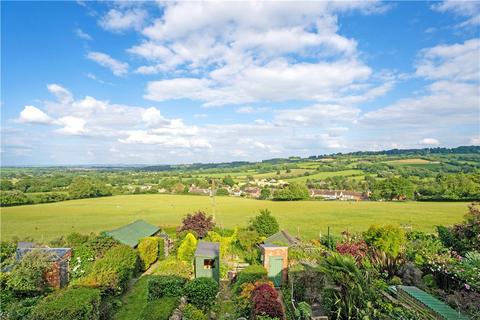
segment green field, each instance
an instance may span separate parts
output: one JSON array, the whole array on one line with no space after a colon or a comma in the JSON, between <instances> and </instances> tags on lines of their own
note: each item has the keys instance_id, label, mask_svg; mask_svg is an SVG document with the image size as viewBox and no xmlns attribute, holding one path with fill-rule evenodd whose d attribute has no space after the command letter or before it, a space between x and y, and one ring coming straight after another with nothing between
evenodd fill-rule
<instances>
[{"instance_id":1,"label":"green field","mask_svg":"<svg viewBox=\"0 0 480 320\"><path fill-rule=\"evenodd\" d=\"M279 221L281 227L296 235L297 231L305 238L316 238L320 232L325 233L329 225L334 233L339 233L343 230L362 231L366 229L372 224L412 224L413 230L433 231L435 225L449 225L460 221L467 210L467 204L458 202L349 202L329 201L274 202L230 197L216 197L216 218L217 224L224 227L245 226L250 218L257 213L259 209L269 208ZM47 204L1 208L1 239L8 239L14 236L22 237L31 236L37 241L47 241L59 236L75 231L83 233L98 232L115 228L138 219L142 219L166 227L178 226L184 214L197 210L205 210L208 214L212 212L211 198L203 196L173 195L127 195L92 199L76 200Z\"/></svg>"},{"instance_id":2,"label":"green field","mask_svg":"<svg viewBox=\"0 0 480 320\"><path fill-rule=\"evenodd\" d=\"M287 179L284 179L290 182L299 182L304 183L308 180L323 179L330 177L337 176L349 176L360 175L364 172L361 170L343 170L343 171L321 172L315 174Z\"/></svg>"}]
</instances>

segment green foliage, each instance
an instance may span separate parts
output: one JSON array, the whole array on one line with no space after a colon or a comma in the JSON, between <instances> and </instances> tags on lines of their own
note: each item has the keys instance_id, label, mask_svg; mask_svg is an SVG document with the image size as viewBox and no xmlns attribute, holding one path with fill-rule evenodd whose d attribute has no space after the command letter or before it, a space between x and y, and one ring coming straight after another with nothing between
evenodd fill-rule
<instances>
[{"instance_id":1,"label":"green foliage","mask_svg":"<svg viewBox=\"0 0 480 320\"><path fill-rule=\"evenodd\" d=\"M32 200L26 195L21 191L15 190L13 191L0 191L0 206L4 207L6 206L10 206L27 204L32 203Z\"/></svg>"},{"instance_id":2,"label":"green foliage","mask_svg":"<svg viewBox=\"0 0 480 320\"><path fill-rule=\"evenodd\" d=\"M440 240L433 235L428 235L421 233L410 233L407 235L408 239L405 248L405 254L408 259L413 262L418 266L422 268L429 265L440 263L445 263L451 260L451 255L449 250L443 246Z\"/></svg>"},{"instance_id":3,"label":"green foliage","mask_svg":"<svg viewBox=\"0 0 480 320\"><path fill-rule=\"evenodd\" d=\"M423 284L424 283L427 287L432 288L438 287L437 286L436 281L434 276L431 274L427 274L422 277Z\"/></svg>"},{"instance_id":4,"label":"green foliage","mask_svg":"<svg viewBox=\"0 0 480 320\"><path fill-rule=\"evenodd\" d=\"M244 253L244 257L246 261L252 264L256 263L259 259L260 253L259 249L257 245L261 243L262 239L256 230L240 229L237 234L238 242L240 246Z\"/></svg>"},{"instance_id":5,"label":"green foliage","mask_svg":"<svg viewBox=\"0 0 480 320\"><path fill-rule=\"evenodd\" d=\"M209 231L206 237L205 236L205 241L214 242L218 242L220 245L220 256L223 260L224 259L229 255L233 254L234 245L233 247L234 244L237 240L237 229L235 229L233 233L229 236L222 236L216 232L214 231Z\"/></svg>"},{"instance_id":6,"label":"green foliage","mask_svg":"<svg viewBox=\"0 0 480 320\"><path fill-rule=\"evenodd\" d=\"M135 250L125 245L118 245L108 250L101 259L96 260L90 269L90 272L84 277L79 279L77 283L84 286L99 288L107 292L115 294L121 293L125 290L129 280L131 279L138 269L138 257Z\"/></svg>"},{"instance_id":7,"label":"green foliage","mask_svg":"<svg viewBox=\"0 0 480 320\"><path fill-rule=\"evenodd\" d=\"M164 238L160 237L158 243L158 260L165 260L166 256L165 255L165 242L166 240Z\"/></svg>"},{"instance_id":8,"label":"green foliage","mask_svg":"<svg viewBox=\"0 0 480 320\"><path fill-rule=\"evenodd\" d=\"M85 288L67 288L69 289L59 291L46 297L38 304L37 304L32 313L32 318L36 320L67 319L72 320L93 320L100 319L100 291L95 289Z\"/></svg>"},{"instance_id":9,"label":"green foliage","mask_svg":"<svg viewBox=\"0 0 480 320\"><path fill-rule=\"evenodd\" d=\"M370 246L372 246L394 257L398 256L405 242L405 235L403 229L393 226L389 225L381 227L380 226L372 225L367 231L363 233L364 241Z\"/></svg>"},{"instance_id":10,"label":"green foliage","mask_svg":"<svg viewBox=\"0 0 480 320\"><path fill-rule=\"evenodd\" d=\"M262 209L259 214L250 220L249 229L254 230L258 233L259 236L263 237L267 237L279 231L279 225L276 219L272 216L271 212L267 209Z\"/></svg>"},{"instance_id":11,"label":"green foliage","mask_svg":"<svg viewBox=\"0 0 480 320\"><path fill-rule=\"evenodd\" d=\"M312 315L312 310L309 304L303 301L299 303L296 310L295 311L295 315L298 320L310 320L310 318Z\"/></svg>"},{"instance_id":12,"label":"green foliage","mask_svg":"<svg viewBox=\"0 0 480 320\"><path fill-rule=\"evenodd\" d=\"M309 193L308 189L304 184L293 182L291 182L287 187L275 191L273 196L273 200L281 201L285 201L304 200L309 198Z\"/></svg>"},{"instance_id":13,"label":"green foliage","mask_svg":"<svg viewBox=\"0 0 480 320\"><path fill-rule=\"evenodd\" d=\"M262 187L259 198L261 200L266 200L270 198L271 194L271 190L268 188L264 187L263 189Z\"/></svg>"},{"instance_id":14,"label":"green foliage","mask_svg":"<svg viewBox=\"0 0 480 320\"><path fill-rule=\"evenodd\" d=\"M373 192L371 197L375 200L383 199L390 200L402 200L413 199L415 187L413 183L408 179L401 177L393 177L382 180L378 180L375 184Z\"/></svg>"},{"instance_id":15,"label":"green foliage","mask_svg":"<svg viewBox=\"0 0 480 320\"><path fill-rule=\"evenodd\" d=\"M52 266L51 257L45 252L38 250L33 250L26 253L21 260L13 269L7 281L7 285L15 292L19 294L37 294L44 290L48 285L44 276L45 272Z\"/></svg>"},{"instance_id":16,"label":"green foliage","mask_svg":"<svg viewBox=\"0 0 480 320\"><path fill-rule=\"evenodd\" d=\"M215 222L213 220L213 216L204 214L206 212L198 211L193 214L187 214L187 216L182 219L182 226L178 230L178 232L187 231L194 231L199 238L205 237L208 232L212 230L215 226Z\"/></svg>"},{"instance_id":17,"label":"green foliage","mask_svg":"<svg viewBox=\"0 0 480 320\"><path fill-rule=\"evenodd\" d=\"M233 187L235 185L235 181L233 179L230 175L226 176L225 176L222 181L223 184L228 186Z\"/></svg>"},{"instance_id":18,"label":"green foliage","mask_svg":"<svg viewBox=\"0 0 480 320\"><path fill-rule=\"evenodd\" d=\"M15 261L16 243L9 241L1 241L0 244L0 267L2 268L9 265L13 264Z\"/></svg>"},{"instance_id":19,"label":"green foliage","mask_svg":"<svg viewBox=\"0 0 480 320\"><path fill-rule=\"evenodd\" d=\"M225 188L220 188L216 190L216 195L219 196L227 196L229 195L229 191Z\"/></svg>"},{"instance_id":20,"label":"green foliage","mask_svg":"<svg viewBox=\"0 0 480 320\"><path fill-rule=\"evenodd\" d=\"M193 273L193 269L191 261L187 262L185 261L177 260L175 256L169 256L164 260L159 263L157 268L155 272L156 275L176 275L187 278L191 277Z\"/></svg>"},{"instance_id":21,"label":"green foliage","mask_svg":"<svg viewBox=\"0 0 480 320\"><path fill-rule=\"evenodd\" d=\"M194 255L197 245L197 240L193 234L192 233L188 233L183 240L180 245L177 251L177 259L182 261L191 262L193 259Z\"/></svg>"},{"instance_id":22,"label":"green foliage","mask_svg":"<svg viewBox=\"0 0 480 320\"><path fill-rule=\"evenodd\" d=\"M358 268L355 261L352 257L333 254L322 261L319 268L331 283L338 288L334 288L331 286L326 286L322 295L324 302L324 306L333 318L342 319L370 319L374 315L375 310L371 302L375 300L375 289L372 284L371 276L368 271L363 271Z\"/></svg>"},{"instance_id":23,"label":"green foliage","mask_svg":"<svg viewBox=\"0 0 480 320\"><path fill-rule=\"evenodd\" d=\"M196 307L195 305L191 304L187 304L184 309L183 312L183 316L182 320L205 320L209 319L207 317L202 310Z\"/></svg>"},{"instance_id":24,"label":"green foliage","mask_svg":"<svg viewBox=\"0 0 480 320\"><path fill-rule=\"evenodd\" d=\"M73 248L72 258L70 262L70 274L73 279L78 278L88 273L89 269L93 263L95 259L95 252L91 248L86 245L80 245L80 246Z\"/></svg>"},{"instance_id":25,"label":"green foliage","mask_svg":"<svg viewBox=\"0 0 480 320\"><path fill-rule=\"evenodd\" d=\"M257 281L258 280L265 280L267 277L267 271L263 266L259 265L250 265L243 270L237 275L237 279L233 288L233 291L238 293L241 289L242 285L246 283L253 283Z\"/></svg>"},{"instance_id":26,"label":"green foliage","mask_svg":"<svg viewBox=\"0 0 480 320\"><path fill-rule=\"evenodd\" d=\"M105 185L102 181L88 177L77 176L73 180L71 184L69 185L68 190L69 194L73 199L90 198L95 197L108 196L112 195L110 188Z\"/></svg>"},{"instance_id":27,"label":"green foliage","mask_svg":"<svg viewBox=\"0 0 480 320\"><path fill-rule=\"evenodd\" d=\"M187 279L183 277L171 275L172 276L151 276L148 281L148 299L150 300L159 299L165 297L177 297L181 296L184 287L187 282Z\"/></svg>"},{"instance_id":28,"label":"green foliage","mask_svg":"<svg viewBox=\"0 0 480 320\"><path fill-rule=\"evenodd\" d=\"M174 297L166 297L159 300L152 301L148 303L143 310L140 316L140 320L168 320L177 306L178 306L178 298Z\"/></svg>"},{"instance_id":29,"label":"green foliage","mask_svg":"<svg viewBox=\"0 0 480 320\"><path fill-rule=\"evenodd\" d=\"M87 235L85 235L75 232L68 234L67 236L65 240L66 240L66 245L70 247L75 247L86 244L89 240L90 237Z\"/></svg>"},{"instance_id":30,"label":"green foliage","mask_svg":"<svg viewBox=\"0 0 480 320\"><path fill-rule=\"evenodd\" d=\"M142 239L141 239L139 243L137 248L142 266L142 270L147 270L157 259L159 254L158 250L159 250L159 237L147 237ZM163 243L163 239L162 240Z\"/></svg>"},{"instance_id":31,"label":"green foliage","mask_svg":"<svg viewBox=\"0 0 480 320\"><path fill-rule=\"evenodd\" d=\"M185 296L187 297L188 302L205 311L210 309L210 307L215 303L215 299L217 292L218 294L219 287L216 281L210 278L201 277L193 280L186 285L184 289Z\"/></svg>"},{"instance_id":32,"label":"green foliage","mask_svg":"<svg viewBox=\"0 0 480 320\"><path fill-rule=\"evenodd\" d=\"M109 236L104 233L102 233L88 240L88 242L84 244L89 247L93 252L95 252L96 257L98 258L102 257L105 253L107 251L111 249L111 248L120 244L118 241Z\"/></svg>"}]
</instances>

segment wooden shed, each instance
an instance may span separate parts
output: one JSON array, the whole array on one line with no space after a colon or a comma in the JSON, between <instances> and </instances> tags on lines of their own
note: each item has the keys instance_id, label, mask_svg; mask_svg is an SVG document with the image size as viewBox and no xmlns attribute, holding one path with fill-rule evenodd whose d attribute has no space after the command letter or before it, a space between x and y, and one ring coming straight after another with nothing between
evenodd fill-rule
<instances>
[{"instance_id":1,"label":"wooden shed","mask_svg":"<svg viewBox=\"0 0 480 320\"><path fill-rule=\"evenodd\" d=\"M260 245L261 250L262 254L262 261L264 266L268 272L268 278L273 282L276 287L280 287L287 279L288 257L288 247L286 246L266 243Z\"/></svg>"},{"instance_id":2,"label":"wooden shed","mask_svg":"<svg viewBox=\"0 0 480 320\"><path fill-rule=\"evenodd\" d=\"M212 278L219 283L220 277L220 266L219 247L219 243L213 242L199 242L194 256L195 278L203 277L207 277Z\"/></svg>"}]
</instances>

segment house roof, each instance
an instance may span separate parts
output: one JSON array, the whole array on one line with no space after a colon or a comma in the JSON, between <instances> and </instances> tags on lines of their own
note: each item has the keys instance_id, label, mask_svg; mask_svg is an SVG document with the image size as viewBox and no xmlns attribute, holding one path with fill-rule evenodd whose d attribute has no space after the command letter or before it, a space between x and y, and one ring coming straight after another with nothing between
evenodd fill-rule
<instances>
[{"instance_id":1,"label":"house roof","mask_svg":"<svg viewBox=\"0 0 480 320\"><path fill-rule=\"evenodd\" d=\"M272 235L266 239L264 240L264 244L283 244L289 246L297 243L299 241L298 240L290 235L287 231L283 230L280 231Z\"/></svg>"},{"instance_id":2,"label":"house roof","mask_svg":"<svg viewBox=\"0 0 480 320\"><path fill-rule=\"evenodd\" d=\"M158 232L160 229L159 227L151 224L143 220L138 220L129 224L113 230L105 232L107 235L124 244L128 245L132 247L136 247L140 239L146 237L151 236Z\"/></svg>"},{"instance_id":3,"label":"house roof","mask_svg":"<svg viewBox=\"0 0 480 320\"><path fill-rule=\"evenodd\" d=\"M217 242L199 242L197 246L197 248L195 252L195 256L203 256L214 257L218 257L219 255L220 244Z\"/></svg>"}]
</instances>

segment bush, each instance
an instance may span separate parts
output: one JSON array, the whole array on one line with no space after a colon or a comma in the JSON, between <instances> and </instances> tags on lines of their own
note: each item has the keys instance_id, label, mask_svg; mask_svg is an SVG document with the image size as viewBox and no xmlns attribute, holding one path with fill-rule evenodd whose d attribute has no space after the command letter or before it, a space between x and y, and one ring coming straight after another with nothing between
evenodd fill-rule
<instances>
[{"instance_id":1,"label":"bush","mask_svg":"<svg viewBox=\"0 0 480 320\"><path fill-rule=\"evenodd\" d=\"M193 214L188 214L182 221L182 226L178 230L178 232L185 231L191 231L189 230L195 231L199 238L205 237L209 231L213 230L215 223L212 216L207 216L203 211L199 211Z\"/></svg>"},{"instance_id":2,"label":"bush","mask_svg":"<svg viewBox=\"0 0 480 320\"><path fill-rule=\"evenodd\" d=\"M283 318L283 311L282 306L279 300L278 294L272 286L268 284L262 284L255 288L252 294L253 312L254 317L256 318L259 316L265 316Z\"/></svg>"},{"instance_id":3,"label":"bush","mask_svg":"<svg viewBox=\"0 0 480 320\"><path fill-rule=\"evenodd\" d=\"M366 231L362 234L367 244L376 248L394 257L398 256L405 242L405 235L403 230L397 227L389 225L381 227L373 225Z\"/></svg>"},{"instance_id":4,"label":"bush","mask_svg":"<svg viewBox=\"0 0 480 320\"><path fill-rule=\"evenodd\" d=\"M102 289L115 294L122 293L126 288L128 281L131 279L138 269L138 257L135 250L125 245L120 245L110 249L105 253L104 257L94 262L90 271L86 277L79 279L79 284Z\"/></svg>"},{"instance_id":5,"label":"bush","mask_svg":"<svg viewBox=\"0 0 480 320\"><path fill-rule=\"evenodd\" d=\"M142 239L141 239L137 247L139 255L143 270L147 270L158 258L159 243L159 237L147 237Z\"/></svg>"},{"instance_id":6,"label":"bush","mask_svg":"<svg viewBox=\"0 0 480 320\"><path fill-rule=\"evenodd\" d=\"M38 294L46 288L48 284L44 276L45 272L52 266L51 257L45 252L38 250L33 250L26 253L21 260L13 269L7 281L7 285L15 292L18 294Z\"/></svg>"},{"instance_id":7,"label":"bush","mask_svg":"<svg viewBox=\"0 0 480 320\"><path fill-rule=\"evenodd\" d=\"M177 258L182 261L191 262L194 256L195 251L197 246L197 240L193 234L189 232L181 243L177 251Z\"/></svg>"},{"instance_id":8,"label":"bush","mask_svg":"<svg viewBox=\"0 0 480 320\"><path fill-rule=\"evenodd\" d=\"M229 191L225 188L220 188L216 191L216 195L219 196L227 196L229 195Z\"/></svg>"},{"instance_id":9,"label":"bush","mask_svg":"<svg viewBox=\"0 0 480 320\"><path fill-rule=\"evenodd\" d=\"M140 316L140 320L168 320L177 306L178 306L178 298L174 297L165 297L165 298L147 303Z\"/></svg>"},{"instance_id":10,"label":"bush","mask_svg":"<svg viewBox=\"0 0 480 320\"><path fill-rule=\"evenodd\" d=\"M89 240L85 245L95 252L96 258L104 257L103 256L106 251L107 251L116 246L120 244L118 241L109 236L104 233L102 233L90 239Z\"/></svg>"},{"instance_id":11,"label":"bush","mask_svg":"<svg viewBox=\"0 0 480 320\"><path fill-rule=\"evenodd\" d=\"M160 262L156 271L155 272L156 275L176 275L181 276L186 278L190 278L193 273L193 269L192 264L184 261L178 260L175 257L171 256L165 260Z\"/></svg>"},{"instance_id":12,"label":"bush","mask_svg":"<svg viewBox=\"0 0 480 320\"><path fill-rule=\"evenodd\" d=\"M181 296L184 287L187 282L187 278L171 275L173 276L151 276L148 282L147 288L149 300L159 299L166 296L169 297L177 297Z\"/></svg>"},{"instance_id":13,"label":"bush","mask_svg":"<svg viewBox=\"0 0 480 320\"><path fill-rule=\"evenodd\" d=\"M165 260L166 256L165 255L165 242L166 240L164 238L160 237L158 243L158 260Z\"/></svg>"},{"instance_id":14,"label":"bush","mask_svg":"<svg viewBox=\"0 0 480 320\"><path fill-rule=\"evenodd\" d=\"M305 302L300 302L298 305L297 309L295 310L295 314L297 318L297 319L302 320L310 320L310 319L312 315L312 310L309 304Z\"/></svg>"},{"instance_id":15,"label":"bush","mask_svg":"<svg viewBox=\"0 0 480 320\"><path fill-rule=\"evenodd\" d=\"M205 320L209 319L207 317L201 309L199 309L193 305L191 304L187 304L183 312L183 316L182 320Z\"/></svg>"},{"instance_id":16,"label":"bush","mask_svg":"<svg viewBox=\"0 0 480 320\"><path fill-rule=\"evenodd\" d=\"M250 221L250 227L249 229L257 231L258 235L264 237L268 237L279 231L279 225L276 219L272 216L270 211L267 209L263 209L265 210L260 210L260 213Z\"/></svg>"},{"instance_id":17,"label":"bush","mask_svg":"<svg viewBox=\"0 0 480 320\"><path fill-rule=\"evenodd\" d=\"M250 265L243 270L237 275L237 279L234 286L234 291L239 292L239 291L244 283L253 283L258 280L263 280L267 278L267 271L263 266L259 265Z\"/></svg>"},{"instance_id":18,"label":"bush","mask_svg":"<svg viewBox=\"0 0 480 320\"><path fill-rule=\"evenodd\" d=\"M37 304L32 313L32 318L36 320L66 319L73 320L93 320L100 319L99 308L100 310L100 293L97 289L83 288L71 288L54 293L46 297L38 304Z\"/></svg>"},{"instance_id":19,"label":"bush","mask_svg":"<svg viewBox=\"0 0 480 320\"><path fill-rule=\"evenodd\" d=\"M184 292L189 302L199 308L205 311L207 310L214 304L216 295L219 289L218 285L216 281L210 278L201 277L193 280L184 287Z\"/></svg>"},{"instance_id":20,"label":"bush","mask_svg":"<svg viewBox=\"0 0 480 320\"><path fill-rule=\"evenodd\" d=\"M91 267L95 258L95 253L92 249L85 245L80 245L72 250L72 258L70 264L70 274L73 279L78 278L87 274Z\"/></svg>"}]
</instances>

